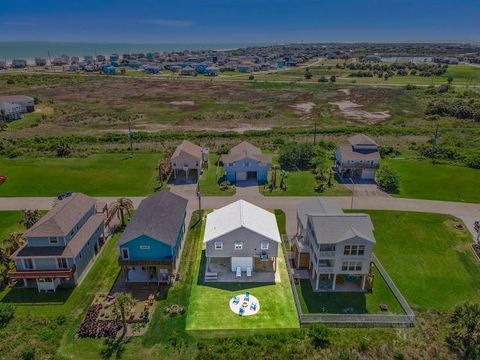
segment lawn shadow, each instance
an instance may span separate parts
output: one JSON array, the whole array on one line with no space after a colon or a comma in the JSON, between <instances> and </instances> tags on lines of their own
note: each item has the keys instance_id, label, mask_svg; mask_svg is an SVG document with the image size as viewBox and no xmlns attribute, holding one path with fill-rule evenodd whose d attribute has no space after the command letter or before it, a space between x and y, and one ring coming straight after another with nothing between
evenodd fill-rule
<instances>
[{"instance_id":1,"label":"lawn shadow","mask_svg":"<svg viewBox=\"0 0 480 360\"><path fill-rule=\"evenodd\" d=\"M205 250L202 250L201 256L200 267L197 279L197 286L204 286L224 290L231 291L238 290L238 291L250 289L267 286L275 285L275 282L260 282L262 283L254 282L205 282L205 275L207 259L205 255Z\"/></svg>"},{"instance_id":2,"label":"lawn shadow","mask_svg":"<svg viewBox=\"0 0 480 360\"><path fill-rule=\"evenodd\" d=\"M364 292L314 292L310 282L307 278L300 281L300 291L309 314L310 313L352 314L365 314L369 313L367 309L366 296Z\"/></svg>"},{"instance_id":3,"label":"lawn shadow","mask_svg":"<svg viewBox=\"0 0 480 360\"><path fill-rule=\"evenodd\" d=\"M23 305L59 305L63 304L67 301L74 289L75 288L60 288L55 291L57 292L44 292L40 293L37 289L31 288L25 288L16 286L11 288L1 301L1 302L6 303L13 303Z\"/></svg>"}]
</instances>

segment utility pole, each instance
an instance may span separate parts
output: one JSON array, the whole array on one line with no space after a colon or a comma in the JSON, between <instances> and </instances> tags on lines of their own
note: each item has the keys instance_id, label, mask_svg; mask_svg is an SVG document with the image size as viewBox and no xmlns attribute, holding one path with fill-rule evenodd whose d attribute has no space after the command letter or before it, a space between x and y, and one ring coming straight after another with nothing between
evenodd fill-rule
<instances>
[{"instance_id":1,"label":"utility pole","mask_svg":"<svg viewBox=\"0 0 480 360\"><path fill-rule=\"evenodd\" d=\"M439 126L437 122L436 128L432 145L432 163L435 163L435 155L437 144L437 140L440 135L439 130Z\"/></svg>"},{"instance_id":2,"label":"utility pole","mask_svg":"<svg viewBox=\"0 0 480 360\"><path fill-rule=\"evenodd\" d=\"M133 156L133 142L131 128L131 120L132 119L128 118L128 138L130 146L130 154L132 158Z\"/></svg>"},{"instance_id":3,"label":"utility pole","mask_svg":"<svg viewBox=\"0 0 480 360\"><path fill-rule=\"evenodd\" d=\"M315 119L314 126L314 131L313 142L315 146L316 144L316 138L317 126L317 122Z\"/></svg>"},{"instance_id":4,"label":"utility pole","mask_svg":"<svg viewBox=\"0 0 480 360\"><path fill-rule=\"evenodd\" d=\"M351 209L353 209L354 198L355 192L355 183L352 178L349 178L351 182L353 187L352 190L351 205Z\"/></svg>"}]
</instances>

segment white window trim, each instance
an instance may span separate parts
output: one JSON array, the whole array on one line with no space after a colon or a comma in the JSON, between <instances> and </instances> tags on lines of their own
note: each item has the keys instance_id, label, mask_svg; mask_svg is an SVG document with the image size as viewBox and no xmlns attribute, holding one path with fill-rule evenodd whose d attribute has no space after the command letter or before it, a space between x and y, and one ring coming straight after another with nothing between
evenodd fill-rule
<instances>
[{"instance_id":1,"label":"white window trim","mask_svg":"<svg viewBox=\"0 0 480 360\"><path fill-rule=\"evenodd\" d=\"M35 262L33 258L24 258L23 261L23 265L24 269L28 270L32 270L36 269L36 265ZM29 267L25 266L25 262L26 260L30 260L32 263L32 268L27 268Z\"/></svg>"},{"instance_id":2,"label":"white window trim","mask_svg":"<svg viewBox=\"0 0 480 360\"><path fill-rule=\"evenodd\" d=\"M261 250L268 250L269 248L269 242L267 241L262 241L261 244ZM264 246L265 245L267 246Z\"/></svg>"},{"instance_id":3,"label":"white window trim","mask_svg":"<svg viewBox=\"0 0 480 360\"><path fill-rule=\"evenodd\" d=\"M223 250L223 242L221 241L215 241L214 245L214 249L217 250ZM218 245L220 246L217 246Z\"/></svg>"},{"instance_id":4,"label":"white window trim","mask_svg":"<svg viewBox=\"0 0 480 360\"><path fill-rule=\"evenodd\" d=\"M240 241L238 241L234 243L234 249L237 250L243 250L243 243Z\"/></svg>"},{"instance_id":5,"label":"white window trim","mask_svg":"<svg viewBox=\"0 0 480 360\"><path fill-rule=\"evenodd\" d=\"M129 249L127 248L121 248L122 254L122 259L125 260L129 260L130 258L129 253ZM126 249L128 257L126 259L124 256L124 252Z\"/></svg>"},{"instance_id":6,"label":"white window trim","mask_svg":"<svg viewBox=\"0 0 480 360\"><path fill-rule=\"evenodd\" d=\"M68 263L68 262L67 258L66 258L58 257L60 258L56 258L56 261L57 269L67 269L69 268ZM66 264L66 267L60 267L59 265L59 261L60 259L64 259Z\"/></svg>"}]
</instances>

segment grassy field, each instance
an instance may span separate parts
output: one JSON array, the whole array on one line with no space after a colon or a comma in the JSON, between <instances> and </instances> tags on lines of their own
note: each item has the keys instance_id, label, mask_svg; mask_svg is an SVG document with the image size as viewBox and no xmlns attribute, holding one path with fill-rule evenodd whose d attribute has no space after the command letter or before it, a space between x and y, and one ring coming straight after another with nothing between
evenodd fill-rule
<instances>
[{"instance_id":1,"label":"grassy field","mask_svg":"<svg viewBox=\"0 0 480 360\"><path fill-rule=\"evenodd\" d=\"M351 194L350 190L335 180L333 186L322 192L316 191L316 182L315 177L312 171L307 170L305 171L295 171L289 172L286 180L287 190L282 190L278 188L272 191L262 185L260 187L260 192L266 196L339 196L345 196Z\"/></svg>"},{"instance_id":2,"label":"grassy field","mask_svg":"<svg viewBox=\"0 0 480 360\"><path fill-rule=\"evenodd\" d=\"M54 196L65 191L78 191L94 196L135 196L146 195L153 192L157 184L156 167L161 155L157 153L136 153L132 159L125 154L108 154L94 155L84 158L20 158L10 159L0 158L0 175L7 175L7 180L0 188L0 196Z\"/></svg>"},{"instance_id":3,"label":"grassy field","mask_svg":"<svg viewBox=\"0 0 480 360\"><path fill-rule=\"evenodd\" d=\"M354 292L356 293L341 292L331 293L324 293L314 292L309 279L303 279L297 286L298 291L302 308L305 313L346 313L346 310L351 309L355 314L378 313L383 313L380 308L380 304L388 304L389 313L398 314L404 314L403 310L378 270L374 269L374 280L373 291L368 293Z\"/></svg>"},{"instance_id":4,"label":"grassy field","mask_svg":"<svg viewBox=\"0 0 480 360\"><path fill-rule=\"evenodd\" d=\"M446 215L423 213L384 211L364 211L371 215L375 228L375 235L377 242L374 251L397 286L406 298L412 307L417 308L441 310L450 310L456 305L466 301L480 302L480 264L475 258L470 248L472 240L467 230L459 231L454 228L455 219Z\"/></svg>"},{"instance_id":5,"label":"grassy field","mask_svg":"<svg viewBox=\"0 0 480 360\"><path fill-rule=\"evenodd\" d=\"M0 211L0 246L2 242L10 233L23 230L23 226L19 222L22 215L20 211Z\"/></svg>"},{"instance_id":6,"label":"grassy field","mask_svg":"<svg viewBox=\"0 0 480 360\"><path fill-rule=\"evenodd\" d=\"M278 265L280 273L281 283L270 284L258 283L204 283L203 278L206 261L204 254L203 242L200 241L197 246L198 258L193 278L193 284L190 299L189 311L186 322L186 330L221 330L248 329L252 330L259 329L287 329L298 328L299 324L291 287L288 278L286 266L281 248L278 257ZM259 300L261 308L257 315L245 317L241 317L231 311L228 303L232 297L246 292L247 290ZM201 238L202 240L204 228L202 229Z\"/></svg>"},{"instance_id":7,"label":"grassy field","mask_svg":"<svg viewBox=\"0 0 480 360\"><path fill-rule=\"evenodd\" d=\"M209 153L209 165L208 169L204 170L200 180L200 187L202 195L207 196L229 196L235 194L235 187L231 186L228 190L222 190L219 185L221 182L225 181L225 172L223 167L217 167L219 156L214 153Z\"/></svg>"},{"instance_id":8,"label":"grassy field","mask_svg":"<svg viewBox=\"0 0 480 360\"><path fill-rule=\"evenodd\" d=\"M457 201L477 203L480 202L480 170L466 167L451 165L439 164L433 165L430 161L386 159L385 161L395 169L399 173L400 179L400 193L394 196L409 198L415 198L437 200Z\"/></svg>"}]
</instances>

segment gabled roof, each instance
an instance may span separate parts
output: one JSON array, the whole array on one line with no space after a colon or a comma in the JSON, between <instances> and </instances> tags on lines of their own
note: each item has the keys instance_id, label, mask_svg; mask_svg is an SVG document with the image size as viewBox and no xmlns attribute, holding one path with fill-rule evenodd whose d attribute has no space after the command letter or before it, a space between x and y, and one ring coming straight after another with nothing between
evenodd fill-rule
<instances>
[{"instance_id":1,"label":"gabled roof","mask_svg":"<svg viewBox=\"0 0 480 360\"><path fill-rule=\"evenodd\" d=\"M247 229L273 241L277 242L281 241L276 219L274 214L257 206L243 200L239 200L215 211L207 215L206 225L204 239L205 243L218 238L241 228Z\"/></svg>"},{"instance_id":2,"label":"gabled roof","mask_svg":"<svg viewBox=\"0 0 480 360\"><path fill-rule=\"evenodd\" d=\"M272 154L262 154L261 149L257 147L246 141L244 141L239 144L235 146L230 150L228 154L221 156L222 162L227 163L237 161L244 158L251 158L256 160L262 163L272 163Z\"/></svg>"},{"instance_id":3,"label":"gabled roof","mask_svg":"<svg viewBox=\"0 0 480 360\"><path fill-rule=\"evenodd\" d=\"M346 145L344 146L340 146L338 149L343 160L367 160L365 161L374 160L380 160L381 158L379 151L375 149L354 149L354 147L350 145Z\"/></svg>"},{"instance_id":4,"label":"gabled roof","mask_svg":"<svg viewBox=\"0 0 480 360\"><path fill-rule=\"evenodd\" d=\"M175 246L180 227L183 224L188 200L182 197L167 191L161 191L147 198L142 201L119 241L119 246L144 235L153 239L171 246Z\"/></svg>"},{"instance_id":5,"label":"gabled roof","mask_svg":"<svg viewBox=\"0 0 480 360\"><path fill-rule=\"evenodd\" d=\"M332 202L319 197L307 200L300 203L297 208L297 214L304 228L306 228L308 215L325 214L342 214L343 212L341 208Z\"/></svg>"},{"instance_id":6,"label":"gabled roof","mask_svg":"<svg viewBox=\"0 0 480 360\"><path fill-rule=\"evenodd\" d=\"M358 237L366 241L374 243L376 242L373 232L374 228L369 215L365 214L318 214L314 215L308 215L308 221L311 225L314 232L317 243L322 244L332 244L342 242L351 238Z\"/></svg>"},{"instance_id":7,"label":"gabled roof","mask_svg":"<svg viewBox=\"0 0 480 360\"><path fill-rule=\"evenodd\" d=\"M72 195L62 200L58 200L52 209L28 230L24 234L25 237L37 237L60 236L66 236L87 212L96 204L96 200L93 198L81 193L73 193Z\"/></svg>"},{"instance_id":8,"label":"gabled roof","mask_svg":"<svg viewBox=\"0 0 480 360\"><path fill-rule=\"evenodd\" d=\"M348 138L348 142L353 146L378 146L378 145L373 139L368 136L364 134L357 134Z\"/></svg>"},{"instance_id":9,"label":"gabled roof","mask_svg":"<svg viewBox=\"0 0 480 360\"><path fill-rule=\"evenodd\" d=\"M193 156L197 158L201 159L202 155L202 147L199 146L189 141L185 140L183 140L181 144L177 146L172 156L172 158L178 157L182 151Z\"/></svg>"}]
</instances>

